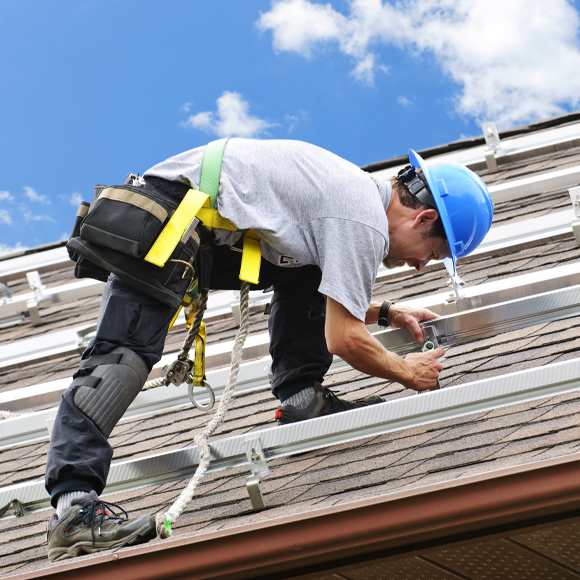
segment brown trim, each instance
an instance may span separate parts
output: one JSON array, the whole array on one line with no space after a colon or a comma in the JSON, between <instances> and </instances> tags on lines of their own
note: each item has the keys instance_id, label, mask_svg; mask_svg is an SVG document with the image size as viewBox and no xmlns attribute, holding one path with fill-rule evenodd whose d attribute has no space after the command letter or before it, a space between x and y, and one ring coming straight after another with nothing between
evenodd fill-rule
<instances>
[{"instance_id":1,"label":"brown trim","mask_svg":"<svg viewBox=\"0 0 580 580\"><path fill-rule=\"evenodd\" d=\"M82 580L99 579L115 575L126 580L142 580L191 578L202 579L239 580L277 573L315 564L333 564L336 560L403 546L548 515L561 514L580 508L580 454L566 456L370 499L208 534L172 540L71 561L35 572L14 576L15 580L25 580L43 577L56 577L60 580L77 579L82 568Z\"/></svg>"}]
</instances>

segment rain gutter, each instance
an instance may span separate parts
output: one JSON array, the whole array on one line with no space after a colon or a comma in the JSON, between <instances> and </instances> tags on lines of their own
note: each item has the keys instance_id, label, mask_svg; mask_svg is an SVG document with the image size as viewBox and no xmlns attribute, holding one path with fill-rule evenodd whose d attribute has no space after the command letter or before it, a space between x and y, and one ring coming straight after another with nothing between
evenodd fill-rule
<instances>
[{"instance_id":1,"label":"rain gutter","mask_svg":"<svg viewBox=\"0 0 580 580\"><path fill-rule=\"evenodd\" d=\"M541 517L564 518L580 508L580 453L432 485L300 514L272 519L216 532L169 540L71 561L45 569L10 577L16 580L43 578L98 580L108 577L120 577L125 580L198 579L241 580L266 576L278 577L293 570L298 574L307 573L313 566L331 573L354 557L371 559L414 549L419 542L435 542L442 544L453 535L469 533L484 535L497 531L489 529L507 525L529 525L530 521Z\"/></svg>"}]
</instances>

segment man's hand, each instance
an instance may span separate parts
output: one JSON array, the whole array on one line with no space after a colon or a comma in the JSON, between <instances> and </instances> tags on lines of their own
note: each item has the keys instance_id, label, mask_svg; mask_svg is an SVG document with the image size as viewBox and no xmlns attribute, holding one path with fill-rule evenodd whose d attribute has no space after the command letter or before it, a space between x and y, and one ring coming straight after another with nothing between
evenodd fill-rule
<instances>
[{"instance_id":1,"label":"man's hand","mask_svg":"<svg viewBox=\"0 0 580 580\"><path fill-rule=\"evenodd\" d=\"M424 353L412 353L403 358L396 354L388 351L368 332L363 322L357 319L338 302L328 296L326 313L325 334L328 348L331 353L339 356L354 368L367 374L397 382L408 388L420 391L434 387L442 367L437 358L444 356L444 349L440 348ZM418 320L430 319L437 316L428 310L398 306L398 311L402 313L403 321L413 320L418 330L418 336L422 338L422 334ZM367 319L374 316L367 313ZM389 311L389 319L391 314L392 305Z\"/></svg>"},{"instance_id":2,"label":"man's hand","mask_svg":"<svg viewBox=\"0 0 580 580\"><path fill-rule=\"evenodd\" d=\"M420 353L412 353L407 355L404 360L411 369L412 376L412 380L402 383L404 387L419 391L423 391L435 387L439 375L443 367L438 359L445 355L445 349L440 347L431 351Z\"/></svg>"},{"instance_id":3,"label":"man's hand","mask_svg":"<svg viewBox=\"0 0 580 580\"><path fill-rule=\"evenodd\" d=\"M393 328L407 328L411 333L415 341L420 344L423 344L425 340L424 331L420 326L419 323L426 320L430 320L438 317L438 315L429 310L422 308L416 308L402 304L392 304L389 309L387 318L390 326Z\"/></svg>"}]
</instances>

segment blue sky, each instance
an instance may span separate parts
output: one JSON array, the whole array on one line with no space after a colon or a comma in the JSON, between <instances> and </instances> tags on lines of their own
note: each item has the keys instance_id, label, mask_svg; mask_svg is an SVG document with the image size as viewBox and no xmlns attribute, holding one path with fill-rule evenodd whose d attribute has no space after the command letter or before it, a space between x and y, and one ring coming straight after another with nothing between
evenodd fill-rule
<instances>
[{"instance_id":1,"label":"blue sky","mask_svg":"<svg viewBox=\"0 0 580 580\"><path fill-rule=\"evenodd\" d=\"M397 3L378 0L337 0L325 3L314 0L50 0L0 0L0 253L66 239L80 199L91 201L93 183L121 184L128 172L140 173L167 157L225 135L305 140L326 148L360 165L403 154L410 148L421 149L481 133L480 122L493 119L501 130L580 108L580 71L579 0L405 0Z\"/></svg>"}]
</instances>

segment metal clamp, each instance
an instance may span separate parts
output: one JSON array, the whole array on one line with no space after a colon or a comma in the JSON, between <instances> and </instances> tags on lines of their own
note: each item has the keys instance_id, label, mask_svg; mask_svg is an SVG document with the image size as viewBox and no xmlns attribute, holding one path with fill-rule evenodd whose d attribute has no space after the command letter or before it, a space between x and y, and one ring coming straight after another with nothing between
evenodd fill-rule
<instances>
[{"instance_id":1,"label":"metal clamp","mask_svg":"<svg viewBox=\"0 0 580 580\"><path fill-rule=\"evenodd\" d=\"M247 477L247 489L254 511L262 511L266 508L259 484L262 479L271 473L267 465L265 455L259 437L251 436L243 441L244 447L252 475Z\"/></svg>"},{"instance_id":2,"label":"metal clamp","mask_svg":"<svg viewBox=\"0 0 580 580\"><path fill-rule=\"evenodd\" d=\"M13 515L17 517L22 517L25 513L24 507L18 499L15 498L6 505L0 508L0 517L4 516L11 507L13 511Z\"/></svg>"},{"instance_id":3,"label":"metal clamp","mask_svg":"<svg viewBox=\"0 0 580 580\"><path fill-rule=\"evenodd\" d=\"M194 363L189 359L180 359L178 358L170 364L163 367L163 371L166 373L166 385L172 384L179 386L186 381L186 377L193 367Z\"/></svg>"},{"instance_id":4,"label":"metal clamp","mask_svg":"<svg viewBox=\"0 0 580 580\"><path fill-rule=\"evenodd\" d=\"M432 326L424 326L425 336L425 341L422 347L422 352L426 352L434 350L439 346L437 334L436 329ZM438 390L442 387L440 387L439 379L437 379L436 384L433 388L427 390L430 391Z\"/></svg>"}]
</instances>

